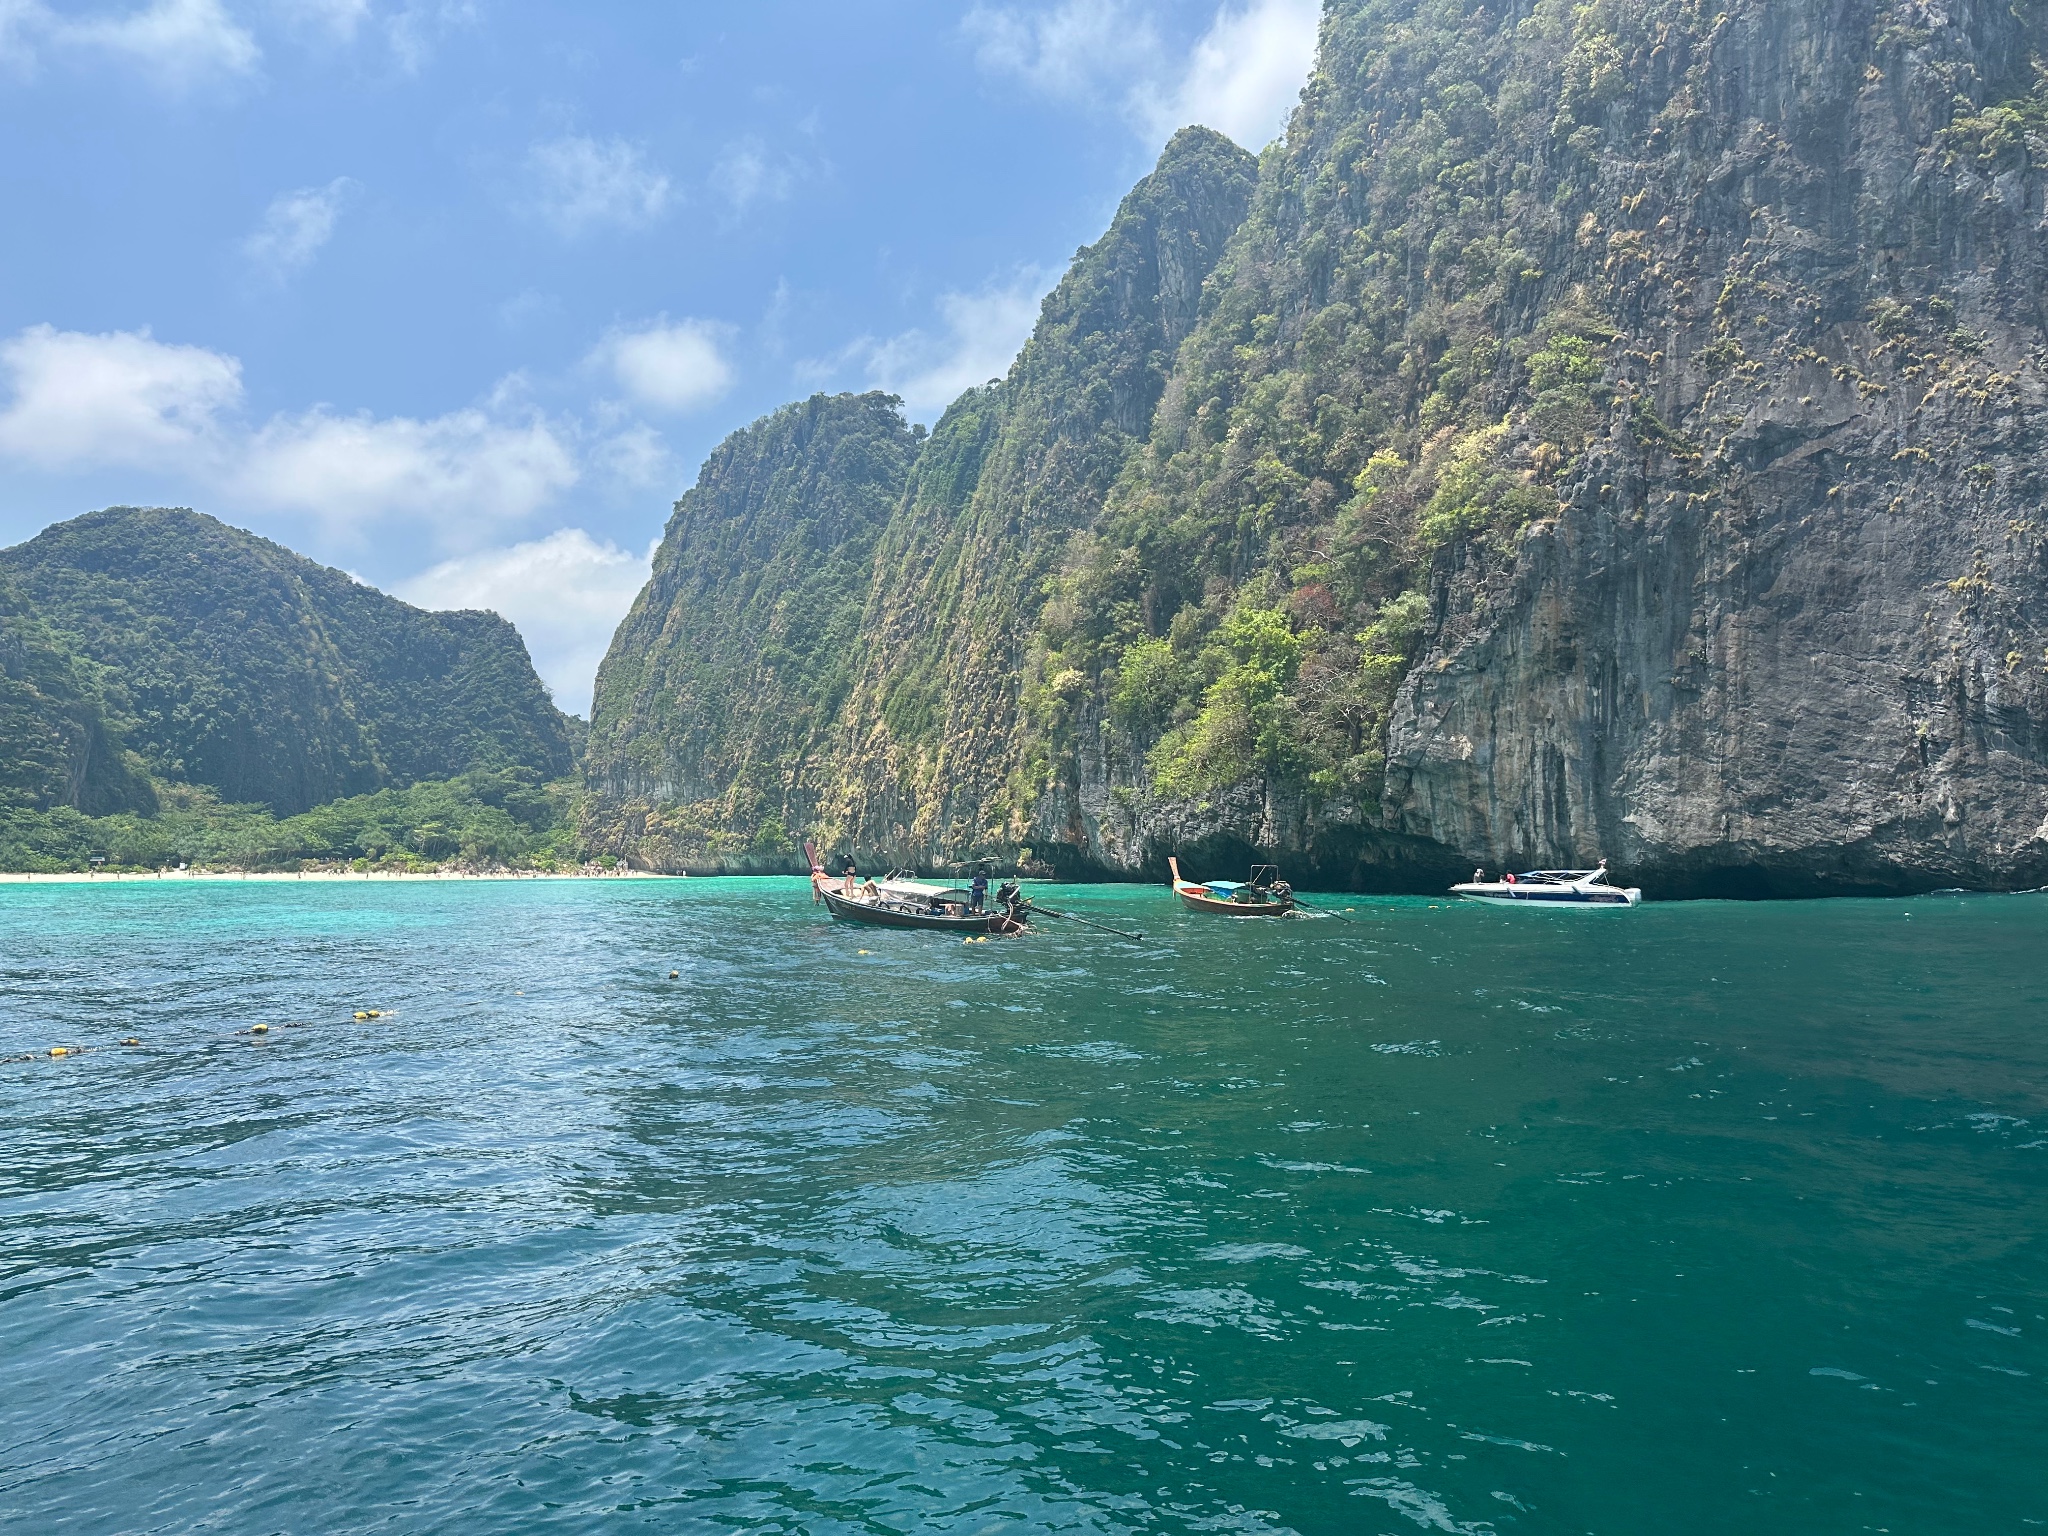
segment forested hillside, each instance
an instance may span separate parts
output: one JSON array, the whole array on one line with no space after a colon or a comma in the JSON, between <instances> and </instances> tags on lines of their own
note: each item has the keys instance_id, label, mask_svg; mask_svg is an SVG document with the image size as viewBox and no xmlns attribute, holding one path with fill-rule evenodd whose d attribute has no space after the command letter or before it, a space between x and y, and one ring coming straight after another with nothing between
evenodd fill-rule
<instances>
[{"instance_id":1,"label":"forested hillside","mask_svg":"<svg viewBox=\"0 0 2048 1536\"><path fill-rule=\"evenodd\" d=\"M568 723L547 697L514 628L493 613L426 613L272 543L188 510L113 508L59 524L0 554L0 605L10 588L48 647L68 651L78 697L111 729L154 775L290 815L338 798L484 769L516 768L543 780L564 776L574 767ZM79 809L123 803L111 780L87 778L91 791L54 797Z\"/></svg>"},{"instance_id":2,"label":"forested hillside","mask_svg":"<svg viewBox=\"0 0 2048 1536\"><path fill-rule=\"evenodd\" d=\"M95 815L154 809L156 798L145 773L125 751L101 704L109 685L72 654L37 616L4 572L0 570L0 801L40 812L62 806Z\"/></svg>"},{"instance_id":3,"label":"forested hillside","mask_svg":"<svg viewBox=\"0 0 2048 1536\"><path fill-rule=\"evenodd\" d=\"M88 865L294 867L306 861L426 869L444 863L577 863L573 739L582 726L553 708L515 629L493 613L420 611L274 544L189 511L115 508L54 526L26 544L0 551L0 870L59 871Z\"/></svg>"},{"instance_id":4,"label":"forested hillside","mask_svg":"<svg viewBox=\"0 0 2048 1536\"><path fill-rule=\"evenodd\" d=\"M1048 303L1038 331L1007 379L963 398L933 432L875 549L853 685L837 718L722 819L699 789L647 777L630 807L596 784L593 833L661 867L741 863L798 820L877 859L930 863L1027 848L1076 870L1151 870L1170 848L1277 849L1315 879L1424 886L1478 862L1585 863L1604 853L1665 893L1887 890L2048 880L2048 533L2043 532L2044 177L2048 151L2048 5L1906 0L1332 0L1319 61L1284 141L1265 152L1245 203L1227 146L1184 135ZM722 728L608 688L597 713L615 739ZM606 672L629 675L657 619L622 633ZM641 841L636 826L694 803L684 837Z\"/></svg>"}]
</instances>

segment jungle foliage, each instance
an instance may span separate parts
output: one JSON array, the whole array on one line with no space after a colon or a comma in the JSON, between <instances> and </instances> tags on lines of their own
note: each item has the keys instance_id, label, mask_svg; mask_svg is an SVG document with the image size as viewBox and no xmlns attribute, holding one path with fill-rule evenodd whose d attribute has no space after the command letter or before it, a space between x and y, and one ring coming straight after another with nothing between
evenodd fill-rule
<instances>
[{"instance_id":1,"label":"jungle foliage","mask_svg":"<svg viewBox=\"0 0 2048 1536\"><path fill-rule=\"evenodd\" d=\"M226 803L205 787L158 785L159 805L149 814L90 815L65 805L45 810L0 802L0 868L38 873L87 870L96 859L112 870L160 870L180 867L279 870L343 867L419 873L447 866L552 869L581 863L582 854L573 829L580 790L571 778L547 783L517 769L494 769L336 801L289 818L277 818L262 806Z\"/></svg>"},{"instance_id":2,"label":"jungle foliage","mask_svg":"<svg viewBox=\"0 0 2048 1536\"><path fill-rule=\"evenodd\" d=\"M84 868L95 857L116 866L290 867L307 860L407 867L572 861L569 776L580 726L553 707L514 628L493 613L420 611L268 542L188 511L115 509L72 520L0 554L0 868L40 871Z\"/></svg>"},{"instance_id":3,"label":"jungle foliage","mask_svg":"<svg viewBox=\"0 0 2048 1536\"><path fill-rule=\"evenodd\" d=\"M10 581L18 609L32 614L42 647L69 655L75 700L87 700L116 764L125 748L158 779L208 788L230 803L257 803L285 817L331 800L487 768L508 768L551 780L574 770L572 726L546 695L515 628L493 613L419 610L263 539L186 510L113 508L52 526L28 542L0 552L0 579ZM115 788L118 767L107 767L54 799L88 813L141 792Z\"/></svg>"},{"instance_id":4,"label":"jungle foliage","mask_svg":"<svg viewBox=\"0 0 2048 1536\"><path fill-rule=\"evenodd\" d=\"M1099 691L1108 718L1144 750L1160 795L1194 801L1248 780L1315 798L1375 799L1393 696L1424 642L1431 575L1443 561L1503 559L1522 530L1559 512L1559 491L1606 422L1613 326L1584 287L1558 285L1550 268L1559 239L1578 238L1570 209L1537 198L1537 171L1559 167L1569 195L1577 135L1620 90L1617 6L1543 2L1523 26L1503 27L1462 0L1368 1L1331 8L1320 62L1286 141L1266 151L1257 198L1211 283L1202 321L1182 350L1147 445L1131 456L1094 529L1072 547L1043 620L1047 675L1082 679L1069 693Z\"/></svg>"}]
</instances>

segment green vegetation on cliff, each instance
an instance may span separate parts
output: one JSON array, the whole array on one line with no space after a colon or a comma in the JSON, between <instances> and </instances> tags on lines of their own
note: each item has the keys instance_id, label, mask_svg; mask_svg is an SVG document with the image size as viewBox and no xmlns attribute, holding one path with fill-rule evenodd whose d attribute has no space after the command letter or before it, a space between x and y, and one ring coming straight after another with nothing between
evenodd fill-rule
<instances>
[{"instance_id":1,"label":"green vegetation on cliff","mask_svg":"<svg viewBox=\"0 0 2048 1536\"><path fill-rule=\"evenodd\" d=\"M1123 201L1105 236L1077 254L1005 380L964 396L940 421L905 503L878 550L862 680L848 707L848 736L859 754L837 781L836 824L854 841L944 848L958 854L1018 842L1047 782L1068 778L1069 743L1059 736L1060 696L1039 635L1049 584L1074 536L1094 524L1105 494L1150 430L1178 348L1197 322L1205 282L1250 203L1257 169L1253 157L1210 129L1191 128L1174 135L1154 169ZM1021 717L1053 725L1049 734L1023 728ZM954 461L974 463L971 480L957 472Z\"/></svg>"},{"instance_id":2,"label":"green vegetation on cliff","mask_svg":"<svg viewBox=\"0 0 2048 1536\"><path fill-rule=\"evenodd\" d=\"M147 777L123 749L101 706L104 684L37 618L12 582L0 570L0 805L38 812L61 807L93 815L153 809L156 800Z\"/></svg>"},{"instance_id":3,"label":"green vegetation on cliff","mask_svg":"<svg viewBox=\"0 0 2048 1536\"><path fill-rule=\"evenodd\" d=\"M0 869L80 870L97 858L120 868L195 865L272 868L362 861L382 867L575 863L572 722L552 706L513 627L492 613L426 613L216 520L185 511L113 509L54 526L27 543L0 552Z\"/></svg>"},{"instance_id":4,"label":"green vegetation on cliff","mask_svg":"<svg viewBox=\"0 0 2048 1536\"><path fill-rule=\"evenodd\" d=\"M487 768L510 768L550 780L574 769L569 727L534 673L517 630L496 615L478 612L432 613L412 607L261 538L184 510L115 508L62 523L0 554L0 572L51 638L74 657L74 672L110 727L159 779L212 789L227 802L260 804L287 816L336 799ZM86 811L109 804L66 795L55 800Z\"/></svg>"},{"instance_id":5,"label":"green vegetation on cliff","mask_svg":"<svg viewBox=\"0 0 2048 1536\"><path fill-rule=\"evenodd\" d=\"M1195 324L1205 280L1250 200L1256 162L1218 134L1183 131L1045 302L1038 327L1005 380L963 394L924 442L901 425L892 400L871 395L795 406L729 439L677 510L648 588L616 638L599 679L590 767L592 841L660 866L788 859L794 833L819 824L868 845L932 837L960 845L1015 836L1046 765L1031 765L1016 717L1032 684L1036 618L1069 537L1087 525L1152 419L1177 347ZM847 483L812 422L842 418L862 441L895 445L853 461L875 471ZM788 654L791 615L809 624L818 655ZM822 519L819 510L850 494L861 500L858 519Z\"/></svg>"},{"instance_id":6,"label":"green vegetation on cliff","mask_svg":"<svg viewBox=\"0 0 2048 1536\"><path fill-rule=\"evenodd\" d=\"M1606 854L1695 890L1884 889L2048 879L2048 534L2039 515L2048 268L2037 230L2048 181L2048 3L1928 5L1915 0L1331 0L1317 63L1285 138L1250 164L1211 134L1184 132L1060 287L1011 373L948 411L879 540L835 755L790 762L774 795L656 846L598 783L588 825L610 847L654 863L718 862L734 846L770 846L769 805L874 859L933 865L1028 845L1069 868L1155 869L1169 847L1282 848L1336 879L1434 883L1474 861L1582 862ZM618 737L722 729L714 715L676 720L618 699ZM630 669L651 617L607 664Z\"/></svg>"},{"instance_id":7,"label":"green vegetation on cliff","mask_svg":"<svg viewBox=\"0 0 2048 1536\"><path fill-rule=\"evenodd\" d=\"M870 394L812 397L733 435L711 456L694 487L677 503L643 592L622 624L599 675L586 777L606 809L600 841L635 843L654 864L675 862L675 851L713 846L739 855L759 846L787 860L793 826L815 804L791 793L838 750L837 718L853 682L877 539L899 501L924 436L904 423L891 396Z\"/></svg>"}]
</instances>

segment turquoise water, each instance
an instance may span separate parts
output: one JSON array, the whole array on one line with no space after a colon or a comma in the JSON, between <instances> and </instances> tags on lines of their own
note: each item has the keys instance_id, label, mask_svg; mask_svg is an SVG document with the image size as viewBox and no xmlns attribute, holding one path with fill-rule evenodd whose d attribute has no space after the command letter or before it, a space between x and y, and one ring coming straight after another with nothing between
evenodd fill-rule
<instances>
[{"instance_id":1,"label":"turquoise water","mask_svg":"<svg viewBox=\"0 0 2048 1536\"><path fill-rule=\"evenodd\" d=\"M1351 922L1238 923L1179 914L1159 890L1067 889L1056 901L1149 932L1139 947L1069 928L991 944L832 927L793 880L480 884L0 886L0 1056L76 1043L90 1054L0 1065L0 1527L73 1533L610 1532L2017 1532L2048 1525L2048 898L1986 897L1548 914L1355 899Z\"/></svg>"}]
</instances>

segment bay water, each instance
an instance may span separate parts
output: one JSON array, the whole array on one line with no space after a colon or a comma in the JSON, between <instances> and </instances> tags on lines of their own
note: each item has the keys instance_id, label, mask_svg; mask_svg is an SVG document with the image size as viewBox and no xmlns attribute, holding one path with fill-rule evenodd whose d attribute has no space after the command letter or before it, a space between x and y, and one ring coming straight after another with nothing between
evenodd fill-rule
<instances>
[{"instance_id":1,"label":"bay water","mask_svg":"<svg viewBox=\"0 0 2048 1536\"><path fill-rule=\"evenodd\" d=\"M1940 895L1890 902L1653 905L1631 912L1504 912L1418 899L1334 898L1341 918L1239 922L1181 913L1160 888L1054 888L1041 900L1146 934L1141 944L1048 920L1024 940L983 942L834 926L792 879L481 883L182 882L0 887L0 1157L0 1529L75 1533L868 1532L2020 1532L2048 1525L2048 898Z\"/></svg>"}]
</instances>

